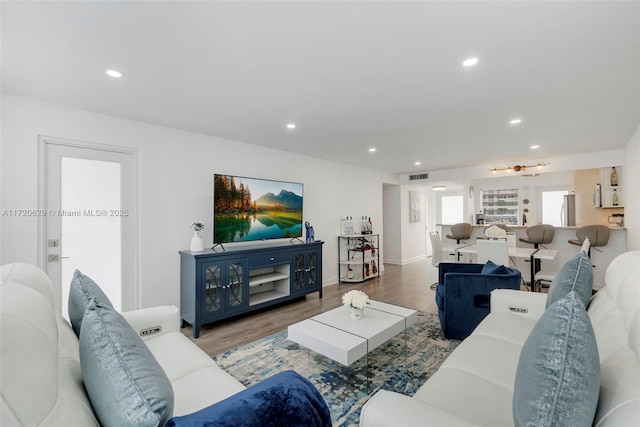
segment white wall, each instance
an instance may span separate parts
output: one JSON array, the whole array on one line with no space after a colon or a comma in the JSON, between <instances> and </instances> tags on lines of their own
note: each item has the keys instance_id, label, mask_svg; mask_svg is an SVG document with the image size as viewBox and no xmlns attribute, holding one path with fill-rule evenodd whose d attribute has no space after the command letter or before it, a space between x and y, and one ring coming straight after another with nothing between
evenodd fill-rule
<instances>
[{"instance_id":1,"label":"white wall","mask_svg":"<svg viewBox=\"0 0 640 427\"><path fill-rule=\"evenodd\" d=\"M304 183L304 219L314 225L316 240L325 240L323 269L324 283L337 282L337 237L340 217L368 215L372 218L375 232L380 232L383 216L382 195L383 183L394 183L398 180L393 175L352 166L264 148L219 138L112 117L17 97L4 95L1 100L2 123L0 209L33 209L38 207L38 135L48 136L137 149L139 154L139 204L141 307L163 304L179 304L179 250L188 249L191 236L190 223L201 219L205 224L203 235L210 240L212 236L212 178L214 173L232 174ZM19 261L38 263L38 231L36 218L23 217L1 217L0 264Z\"/></svg>"},{"instance_id":2,"label":"white wall","mask_svg":"<svg viewBox=\"0 0 640 427\"><path fill-rule=\"evenodd\" d=\"M402 215L401 219L402 233L401 242L402 240L402 264L413 262L426 258L426 223L426 197L424 188L412 186L401 186L401 209ZM410 222L410 194L411 190L417 192L420 199L420 220L417 222Z\"/></svg>"},{"instance_id":3,"label":"white wall","mask_svg":"<svg viewBox=\"0 0 640 427\"><path fill-rule=\"evenodd\" d=\"M627 229L627 250L640 250L640 126L639 126L625 148L625 161L623 171L623 176L625 188L625 225Z\"/></svg>"},{"instance_id":4,"label":"white wall","mask_svg":"<svg viewBox=\"0 0 640 427\"><path fill-rule=\"evenodd\" d=\"M402 264L402 230L401 223L402 219L401 204L401 185L385 185L383 189L383 208L384 224L383 233L384 237L383 246L384 256L383 263L398 264Z\"/></svg>"},{"instance_id":5,"label":"white wall","mask_svg":"<svg viewBox=\"0 0 640 427\"><path fill-rule=\"evenodd\" d=\"M384 216L385 220L384 233L384 263L403 265L415 261L426 258L426 224L427 216L425 190L419 187L392 185L385 185L384 190ZM421 217L419 222L410 223L410 191L416 191L420 196Z\"/></svg>"}]
</instances>

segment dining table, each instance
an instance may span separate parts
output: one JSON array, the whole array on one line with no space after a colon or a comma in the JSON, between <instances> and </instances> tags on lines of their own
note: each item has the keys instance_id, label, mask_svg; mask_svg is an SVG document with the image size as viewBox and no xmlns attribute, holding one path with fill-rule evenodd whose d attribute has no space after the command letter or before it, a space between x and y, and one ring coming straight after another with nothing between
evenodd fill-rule
<instances>
[{"instance_id":1,"label":"dining table","mask_svg":"<svg viewBox=\"0 0 640 427\"><path fill-rule=\"evenodd\" d=\"M534 292L534 288L533 284L535 275L540 269L540 263L534 262L537 260L552 260L556 258L558 251L553 249L539 248L529 248L510 246L508 248L508 254L510 258L520 258L529 259L530 265L530 290ZM456 248L456 259L459 259L457 254L464 254L477 255L478 248L476 244L470 244Z\"/></svg>"}]
</instances>

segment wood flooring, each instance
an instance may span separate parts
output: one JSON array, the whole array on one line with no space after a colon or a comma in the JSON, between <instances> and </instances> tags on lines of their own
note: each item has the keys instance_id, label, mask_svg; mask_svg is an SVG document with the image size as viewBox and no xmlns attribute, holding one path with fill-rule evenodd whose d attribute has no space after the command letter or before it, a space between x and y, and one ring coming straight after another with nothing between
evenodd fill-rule
<instances>
[{"instance_id":1,"label":"wood flooring","mask_svg":"<svg viewBox=\"0 0 640 427\"><path fill-rule=\"evenodd\" d=\"M193 338L191 326L183 328L182 332L208 354L212 356L251 342L285 329L290 325L341 305L341 298L344 293L353 289L362 290L372 299L390 303L426 312L437 313L434 297L434 291L430 290L430 284L437 280L437 269L431 265L431 259L413 262L404 266L387 264L380 277L361 283L341 283L323 287L323 299L318 298L318 293L310 294L300 300L238 317L202 326L198 340Z\"/></svg>"}]
</instances>

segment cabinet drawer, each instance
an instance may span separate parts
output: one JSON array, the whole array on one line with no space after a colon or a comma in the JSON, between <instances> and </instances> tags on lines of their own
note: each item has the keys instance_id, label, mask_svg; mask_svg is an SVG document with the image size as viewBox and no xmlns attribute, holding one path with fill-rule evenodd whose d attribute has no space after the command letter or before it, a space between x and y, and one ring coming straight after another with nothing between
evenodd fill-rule
<instances>
[{"instance_id":1,"label":"cabinet drawer","mask_svg":"<svg viewBox=\"0 0 640 427\"><path fill-rule=\"evenodd\" d=\"M249 257L249 263L250 267L261 266L265 266L269 265L280 264L290 262L291 254L290 252L278 252L274 253L265 255L260 255Z\"/></svg>"}]
</instances>

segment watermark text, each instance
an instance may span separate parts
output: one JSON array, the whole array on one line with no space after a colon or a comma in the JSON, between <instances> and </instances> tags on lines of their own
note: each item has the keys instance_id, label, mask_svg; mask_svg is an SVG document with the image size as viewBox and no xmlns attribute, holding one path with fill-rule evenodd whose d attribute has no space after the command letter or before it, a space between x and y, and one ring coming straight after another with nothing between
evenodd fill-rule
<instances>
[{"instance_id":1,"label":"watermark text","mask_svg":"<svg viewBox=\"0 0 640 427\"><path fill-rule=\"evenodd\" d=\"M1 213L1 217L83 217L124 217L129 216L129 209L79 209L75 210L61 209L4 209Z\"/></svg>"}]
</instances>

